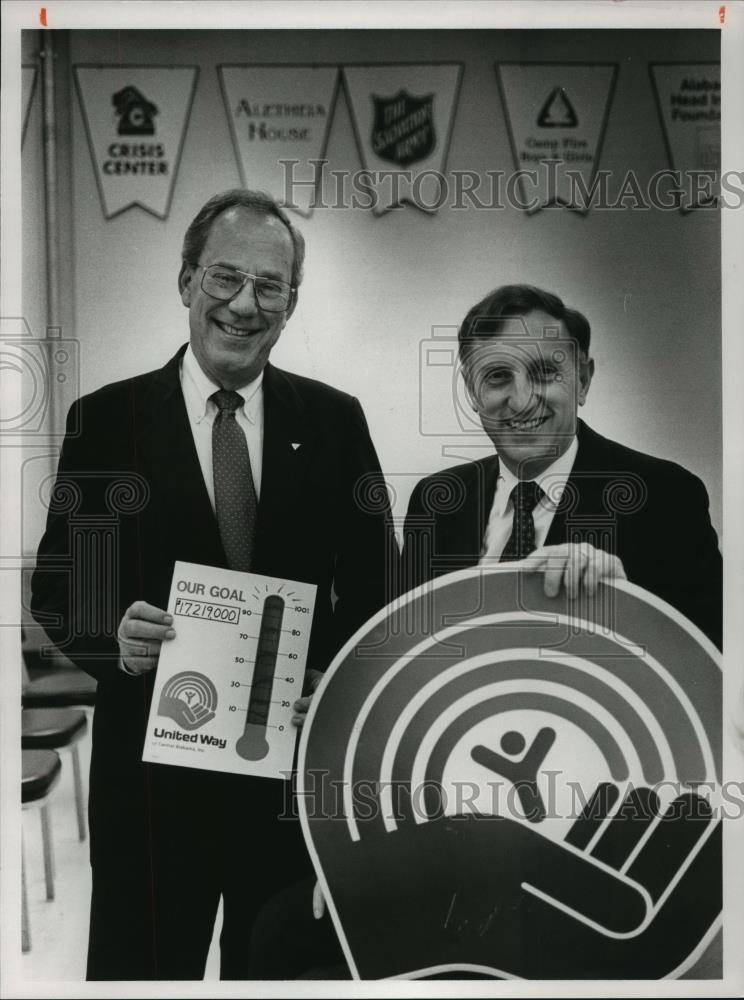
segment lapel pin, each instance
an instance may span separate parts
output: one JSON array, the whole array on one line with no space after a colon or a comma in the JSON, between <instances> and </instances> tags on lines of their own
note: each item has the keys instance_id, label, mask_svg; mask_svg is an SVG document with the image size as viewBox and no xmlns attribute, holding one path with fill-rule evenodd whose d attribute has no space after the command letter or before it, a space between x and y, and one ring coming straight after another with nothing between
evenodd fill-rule
<instances>
[{"instance_id":1,"label":"lapel pin","mask_svg":"<svg viewBox=\"0 0 744 1000\"><path fill-rule=\"evenodd\" d=\"M300 446L301 443L299 442L293 442L294 443L291 443L292 448L296 451Z\"/></svg>"}]
</instances>

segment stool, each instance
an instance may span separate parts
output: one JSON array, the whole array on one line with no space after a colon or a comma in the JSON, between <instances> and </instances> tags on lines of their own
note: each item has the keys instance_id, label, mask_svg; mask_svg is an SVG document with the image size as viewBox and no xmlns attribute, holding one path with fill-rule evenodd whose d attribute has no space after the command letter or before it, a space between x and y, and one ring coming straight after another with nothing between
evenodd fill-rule
<instances>
[{"instance_id":1,"label":"stool","mask_svg":"<svg viewBox=\"0 0 744 1000\"><path fill-rule=\"evenodd\" d=\"M74 788L79 838L82 841L86 839L86 822L84 796L79 754L78 742L87 731L87 719L84 710L73 708L45 708L33 709L23 708L22 713L22 750L57 750L70 747L72 760Z\"/></svg>"},{"instance_id":2,"label":"stool","mask_svg":"<svg viewBox=\"0 0 744 1000\"><path fill-rule=\"evenodd\" d=\"M21 793L23 809L39 807L41 814L42 838L47 900L54 900L54 867L51 822L48 809L48 797L58 781L61 770L61 760L54 750L42 749L40 750L22 750L22 780ZM28 909L25 863L25 851L22 844L22 952L28 952L31 948Z\"/></svg>"},{"instance_id":3,"label":"stool","mask_svg":"<svg viewBox=\"0 0 744 1000\"><path fill-rule=\"evenodd\" d=\"M97 683L95 679L80 669L70 664L69 666L55 667L47 674L24 684L22 698L23 708L42 708L78 706L94 706Z\"/></svg>"}]
</instances>

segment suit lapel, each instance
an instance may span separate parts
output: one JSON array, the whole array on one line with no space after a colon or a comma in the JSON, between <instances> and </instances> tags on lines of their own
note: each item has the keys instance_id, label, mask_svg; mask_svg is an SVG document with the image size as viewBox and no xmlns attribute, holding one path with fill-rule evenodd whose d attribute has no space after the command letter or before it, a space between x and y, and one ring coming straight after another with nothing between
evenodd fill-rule
<instances>
[{"instance_id":1,"label":"suit lapel","mask_svg":"<svg viewBox=\"0 0 744 1000\"><path fill-rule=\"evenodd\" d=\"M256 552L257 566L264 565L267 557L286 536L289 526L303 517L299 508L302 484L316 444L317 434L305 405L288 375L268 364L264 370L263 388L264 410L264 428L261 490L258 512L258 534Z\"/></svg>"},{"instance_id":2,"label":"suit lapel","mask_svg":"<svg viewBox=\"0 0 744 1000\"><path fill-rule=\"evenodd\" d=\"M486 528L494 498L499 468L498 458L494 455L470 464L462 468L461 479L465 494L464 501L445 522L439 521L446 533L444 537L437 537L437 550L452 558L453 565L444 569L464 568L478 563L485 535Z\"/></svg>"},{"instance_id":3,"label":"suit lapel","mask_svg":"<svg viewBox=\"0 0 744 1000\"><path fill-rule=\"evenodd\" d=\"M545 541L546 545L562 544L571 540L568 536L569 530L573 534L585 522L594 526L604 510L603 493L612 470L606 469L606 463L602 459L602 438L579 419L578 426L578 449L568 482L560 503L556 511Z\"/></svg>"},{"instance_id":4,"label":"suit lapel","mask_svg":"<svg viewBox=\"0 0 744 1000\"><path fill-rule=\"evenodd\" d=\"M221 566L226 564L214 514L198 460L180 381L180 363L185 350L185 345L166 366L155 374L151 385L143 400L143 418L146 428L143 438L148 475L153 487L153 495L161 506L161 527L174 552L180 553L179 558L204 564Z\"/></svg>"}]
</instances>

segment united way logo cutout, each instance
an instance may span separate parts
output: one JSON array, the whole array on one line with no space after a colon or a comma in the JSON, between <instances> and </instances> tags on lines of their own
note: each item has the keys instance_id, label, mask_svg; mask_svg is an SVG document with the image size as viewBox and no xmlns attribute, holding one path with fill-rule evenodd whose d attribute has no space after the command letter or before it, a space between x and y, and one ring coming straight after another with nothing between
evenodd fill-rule
<instances>
[{"instance_id":1,"label":"united way logo cutout","mask_svg":"<svg viewBox=\"0 0 744 1000\"><path fill-rule=\"evenodd\" d=\"M705 637L667 604L633 584L601 585L595 600L545 597L540 576L504 569L453 573L411 593L372 619L341 652L328 671L312 703L300 750L298 802L306 840L349 967L356 978L419 977L446 971L530 979L650 979L679 976L695 964L721 927L721 677L718 653Z\"/></svg>"},{"instance_id":2,"label":"united way logo cutout","mask_svg":"<svg viewBox=\"0 0 744 1000\"><path fill-rule=\"evenodd\" d=\"M214 683L205 675L195 671L184 671L173 676L163 687L158 706L158 714L171 719L182 728L188 731L197 729L214 719L217 705L217 693Z\"/></svg>"},{"instance_id":3,"label":"united way logo cutout","mask_svg":"<svg viewBox=\"0 0 744 1000\"><path fill-rule=\"evenodd\" d=\"M433 93L419 98L413 96L405 90L401 90L389 99L372 94L374 105L374 117L371 139L371 145L375 154L382 159L401 167L426 159L434 150L436 143L433 115Z\"/></svg>"}]
</instances>

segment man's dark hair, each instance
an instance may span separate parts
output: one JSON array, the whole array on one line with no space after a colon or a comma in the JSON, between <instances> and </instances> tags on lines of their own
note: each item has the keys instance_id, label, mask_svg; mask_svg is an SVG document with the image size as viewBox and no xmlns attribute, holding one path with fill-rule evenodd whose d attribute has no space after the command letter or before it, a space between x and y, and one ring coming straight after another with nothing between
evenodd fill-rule
<instances>
[{"instance_id":1,"label":"man's dark hair","mask_svg":"<svg viewBox=\"0 0 744 1000\"><path fill-rule=\"evenodd\" d=\"M591 334L590 324L584 315L577 311L566 307L560 298L549 292L530 285L515 284L498 287L470 309L460 328L458 338L461 364L465 366L475 343L485 338L500 334L510 318L524 316L533 311L542 311L564 323L570 336L577 344L582 357L588 358Z\"/></svg>"},{"instance_id":2,"label":"man's dark hair","mask_svg":"<svg viewBox=\"0 0 744 1000\"><path fill-rule=\"evenodd\" d=\"M264 192L241 188L234 188L216 195L204 205L189 226L184 237L182 252L182 259L185 264L196 266L206 243L213 223L221 213L231 208L240 207L251 209L277 217L286 227L292 240L294 251L291 278L291 283L295 288L301 284L305 250L305 241L299 230L294 227L286 213L270 195Z\"/></svg>"}]
</instances>

